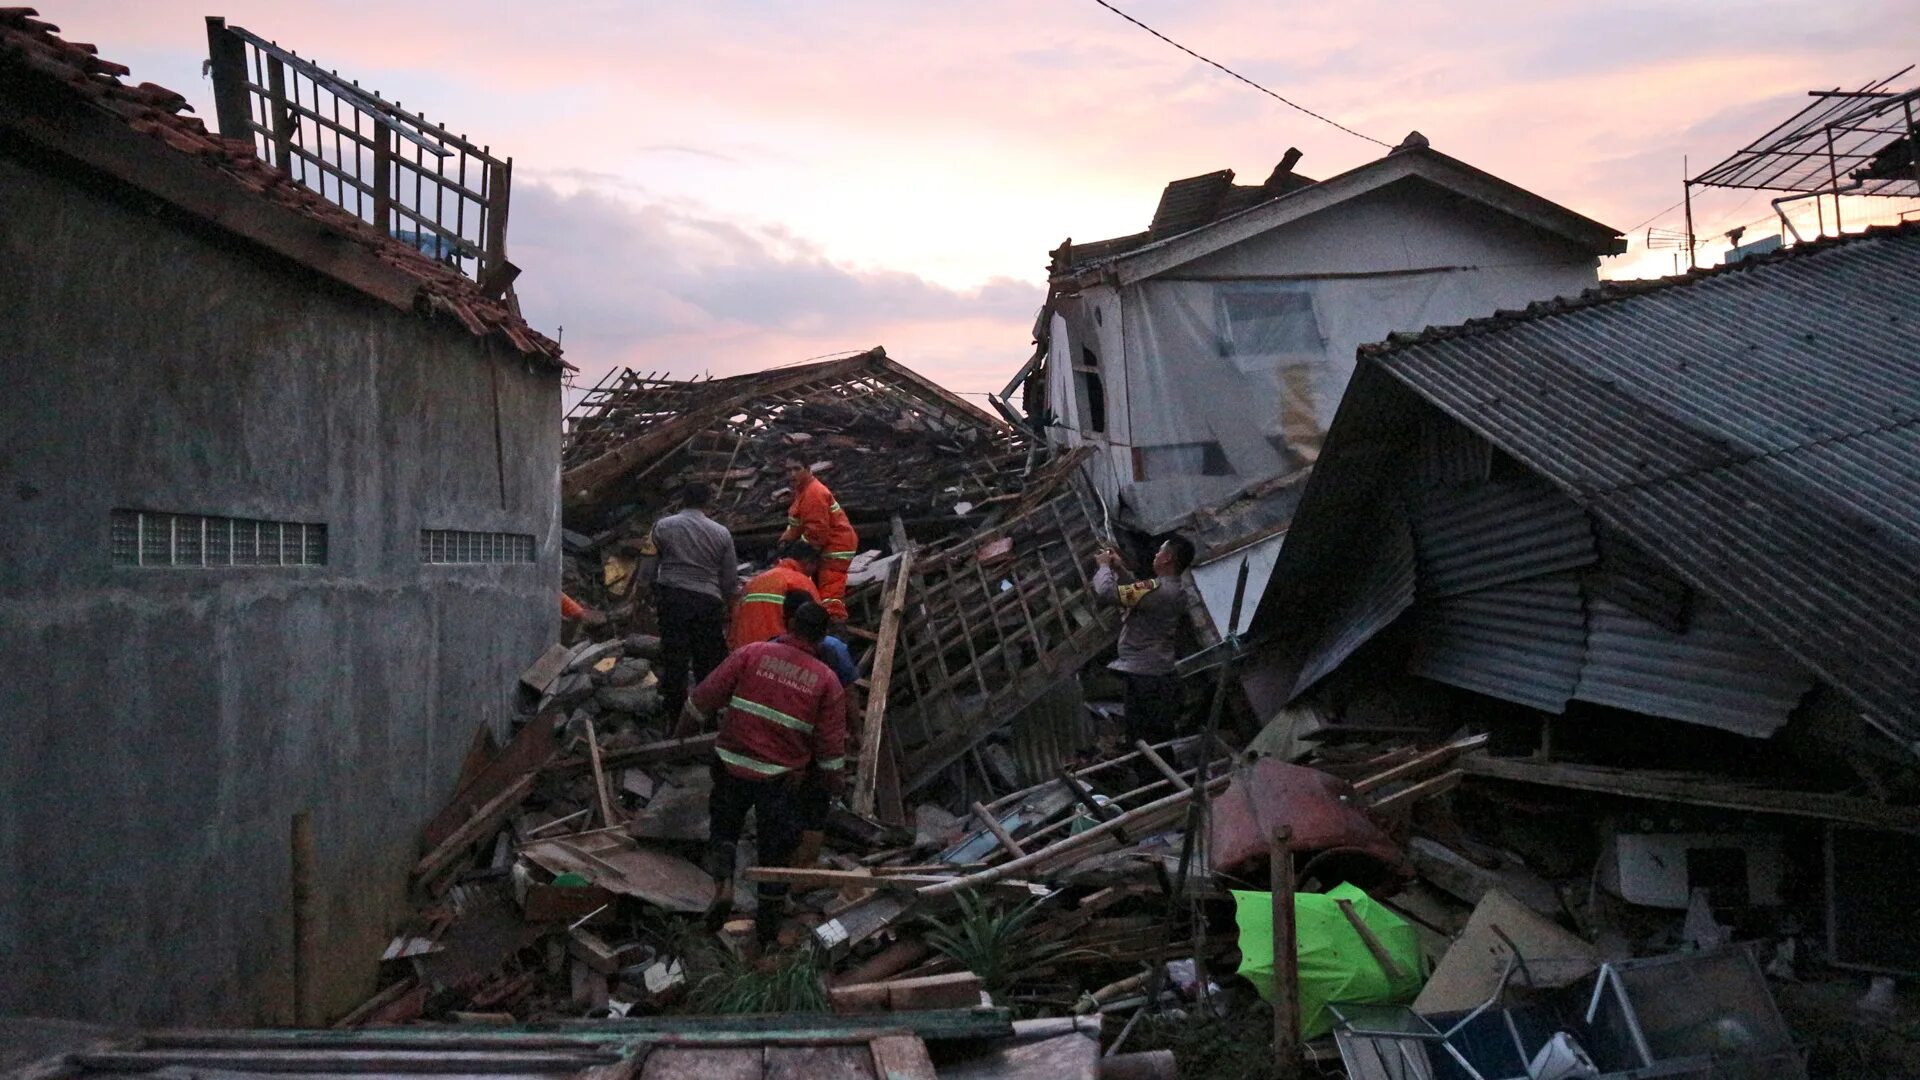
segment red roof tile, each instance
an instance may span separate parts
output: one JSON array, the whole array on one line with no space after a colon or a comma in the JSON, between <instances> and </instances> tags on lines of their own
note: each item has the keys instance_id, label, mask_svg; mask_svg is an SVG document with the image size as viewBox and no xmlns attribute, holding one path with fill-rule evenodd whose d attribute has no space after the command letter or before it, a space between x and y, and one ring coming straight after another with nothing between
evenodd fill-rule
<instances>
[{"instance_id":1,"label":"red roof tile","mask_svg":"<svg viewBox=\"0 0 1920 1080\"><path fill-rule=\"evenodd\" d=\"M14 68L67 87L136 132L204 164L232 184L322 224L363 246L365 253L418 283L414 306L452 317L476 337L498 336L521 353L564 367L559 344L534 330L502 300L491 299L466 275L389 236L257 158L251 139L230 139L209 131L200 119L181 114L191 109L183 95L150 82L130 87L119 80L131 73L125 66L97 58L95 46L67 41L57 36L58 27L38 19L33 8L0 6L0 69Z\"/></svg>"}]
</instances>

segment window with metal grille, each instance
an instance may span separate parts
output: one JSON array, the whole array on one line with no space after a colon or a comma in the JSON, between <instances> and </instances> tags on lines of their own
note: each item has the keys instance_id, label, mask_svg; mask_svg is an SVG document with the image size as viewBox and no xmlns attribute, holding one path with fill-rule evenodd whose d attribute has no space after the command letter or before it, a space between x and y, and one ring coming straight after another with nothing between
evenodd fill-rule
<instances>
[{"instance_id":1,"label":"window with metal grille","mask_svg":"<svg viewBox=\"0 0 1920 1080\"><path fill-rule=\"evenodd\" d=\"M424 564L445 564L529 563L535 561L533 536L524 534L426 529L420 532L420 558Z\"/></svg>"},{"instance_id":2,"label":"window with metal grille","mask_svg":"<svg viewBox=\"0 0 1920 1080\"><path fill-rule=\"evenodd\" d=\"M146 568L201 568L319 566L328 563L327 526L319 523L284 522L115 508L111 513L110 554L113 565Z\"/></svg>"}]
</instances>

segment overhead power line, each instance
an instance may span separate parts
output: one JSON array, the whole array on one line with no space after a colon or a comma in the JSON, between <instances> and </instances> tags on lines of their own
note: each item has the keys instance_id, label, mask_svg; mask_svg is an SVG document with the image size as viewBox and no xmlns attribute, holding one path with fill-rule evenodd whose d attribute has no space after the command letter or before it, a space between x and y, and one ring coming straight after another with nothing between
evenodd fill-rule
<instances>
[{"instance_id":1,"label":"overhead power line","mask_svg":"<svg viewBox=\"0 0 1920 1080\"><path fill-rule=\"evenodd\" d=\"M1353 136L1386 148L1391 149L1391 144L1364 134L1290 100L1268 88L1183 45L1124 12L1105 0L1093 0L1097 4L1162 41L1238 80L1294 109Z\"/></svg>"}]
</instances>

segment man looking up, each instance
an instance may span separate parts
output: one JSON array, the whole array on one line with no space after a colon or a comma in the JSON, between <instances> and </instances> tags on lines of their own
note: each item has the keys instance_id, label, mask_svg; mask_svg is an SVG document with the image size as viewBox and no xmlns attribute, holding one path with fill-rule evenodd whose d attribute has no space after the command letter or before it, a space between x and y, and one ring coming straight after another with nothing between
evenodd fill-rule
<instances>
[{"instance_id":1,"label":"man looking up","mask_svg":"<svg viewBox=\"0 0 1920 1080\"><path fill-rule=\"evenodd\" d=\"M790 621L789 632L773 641L751 643L735 652L692 692L689 711L698 723L718 714L706 869L717 880L708 922L723 922L731 900L735 850L747 814L751 809L757 820L757 865L786 866L799 842L803 824L802 789L817 784L827 798L844 786L845 698L837 677L814 656L829 624L824 608L809 602L800 605ZM788 886L761 882L755 924L756 941L769 945L779 930Z\"/></svg>"},{"instance_id":2,"label":"man looking up","mask_svg":"<svg viewBox=\"0 0 1920 1080\"><path fill-rule=\"evenodd\" d=\"M816 604L822 600L813 578L819 567L819 551L805 540L794 540L780 546L780 557L773 566L748 581L733 612L728 637L728 648L736 650L749 643L767 640L785 631L787 622L784 610L786 598L791 591L798 590Z\"/></svg>"},{"instance_id":3,"label":"man looking up","mask_svg":"<svg viewBox=\"0 0 1920 1080\"><path fill-rule=\"evenodd\" d=\"M820 552L820 565L815 577L824 606L832 620L846 620L847 613L844 603L848 565L857 552L858 536L833 494L813 472L806 458L790 454L785 460L786 473L793 495L786 528L780 537L781 542L802 538Z\"/></svg>"},{"instance_id":4,"label":"man looking up","mask_svg":"<svg viewBox=\"0 0 1920 1080\"><path fill-rule=\"evenodd\" d=\"M680 493L681 511L658 520L651 530L638 572L641 582L652 582L660 634L660 690L667 717L678 717L686 701L690 666L694 681L704 679L726 658L727 607L738 587L738 564L734 540L728 529L704 514L713 494L705 483L693 483Z\"/></svg>"},{"instance_id":5,"label":"man looking up","mask_svg":"<svg viewBox=\"0 0 1920 1080\"><path fill-rule=\"evenodd\" d=\"M1098 600L1124 609L1116 659L1108 666L1123 676L1125 720L1129 744L1139 739L1155 744L1175 736L1183 704L1181 686L1175 672L1177 630L1187 611L1181 576L1193 561L1193 542L1176 535L1164 542L1153 557L1154 578L1136 582L1125 567L1119 553L1110 549L1100 552L1092 587Z\"/></svg>"}]
</instances>

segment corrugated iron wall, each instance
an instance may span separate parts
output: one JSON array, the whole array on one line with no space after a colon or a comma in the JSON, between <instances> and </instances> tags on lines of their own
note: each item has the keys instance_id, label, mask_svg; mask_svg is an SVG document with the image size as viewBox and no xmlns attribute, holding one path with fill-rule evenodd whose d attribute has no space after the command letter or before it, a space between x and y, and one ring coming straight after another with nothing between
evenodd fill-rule
<instances>
[{"instance_id":1,"label":"corrugated iron wall","mask_svg":"<svg viewBox=\"0 0 1920 1080\"><path fill-rule=\"evenodd\" d=\"M1685 634L1671 632L1601 597L1588 597L1586 656L1574 694L1578 699L1719 728L1754 737L1772 736L1814 684L1812 678L1724 610L1704 603L1697 604Z\"/></svg>"},{"instance_id":2,"label":"corrugated iron wall","mask_svg":"<svg viewBox=\"0 0 1920 1080\"><path fill-rule=\"evenodd\" d=\"M1492 480L1469 444L1483 440L1435 412L1422 420L1421 454L1406 515L1416 556L1418 638L1407 665L1411 673L1555 714L1577 699L1765 738L1778 729L1813 684L1812 676L1728 612L1697 601L1685 586L1617 533L1601 533L1585 510L1559 490L1534 480ZM1385 624L1349 616L1335 642L1353 642L1345 651L1326 650L1306 674L1317 679ZM1374 576L1393 580L1405 569L1391 559L1374 561Z\"/></svg>"},{"instance_id":3,"label":"corrugated iron wall","mask_svg":"<svg viewBox=\"0 0 1920 1080\"><path fill-rule=\"evenodd\" d=\"M1470 486L1445 488L1423 493L1415 508L1413 529L1419 557L1419 590L1422 596L1446 597L1589 565L1597 559L1593 527L1586 513L1569 498L1547 485L1484 481Z\"/></svg>"},{"instance_id":4,"label":"corrugated iron wall","mask_svg":"<svg viewBox=\"0 0 1920 1080\"><path fill-rule=\"evenodd\" d=\"M1555 713L1563 711L1577 684L1585 654L1586 624L1578 577L1569 573L1512 582L1420 604L1420 635L1408 665L1409 672Z\"/></svg>"}]
</instances>

